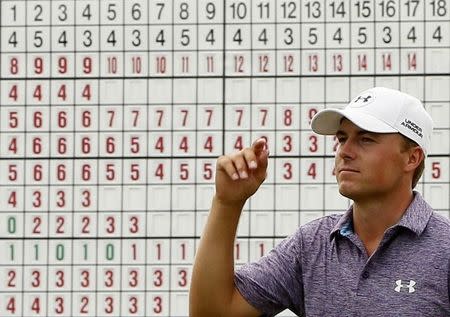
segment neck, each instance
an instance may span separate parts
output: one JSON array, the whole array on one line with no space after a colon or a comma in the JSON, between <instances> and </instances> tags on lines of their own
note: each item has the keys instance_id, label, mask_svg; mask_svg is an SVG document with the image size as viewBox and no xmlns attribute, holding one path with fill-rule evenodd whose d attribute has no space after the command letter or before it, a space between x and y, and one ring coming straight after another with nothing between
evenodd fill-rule
<instances>
[{"instance_id":1,"label":"neck","mask_svg":"<svg viewBox=\"0 0 450 317\"><path fill-rule=\"evenodd\" d=\"M398 223L401 218L413 199L413 194L411 189L397 192L382 195L372 196L370 200L359 199L354 201L353 210L353 220L354 230L365 246L369 256L376 250L386 230L390 227Z\"/></svg>"}]
</instances>

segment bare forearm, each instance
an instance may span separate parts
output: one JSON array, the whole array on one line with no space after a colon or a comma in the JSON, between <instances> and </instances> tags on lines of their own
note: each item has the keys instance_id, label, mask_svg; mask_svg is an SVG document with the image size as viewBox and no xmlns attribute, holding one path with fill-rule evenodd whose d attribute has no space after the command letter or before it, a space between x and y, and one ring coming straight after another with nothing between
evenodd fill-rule
<instances>
[{"instance_id":1,"label":"bare forearm","mask_svg":"<svg viewBox=\"0 0 450 317\"><path fill-rule=\"evenodd\" d=\"M234 288L234 270L233 249L236 232L240 214L243 204L226 205L222 203L216 198L214 198L207 224L206 224L196 256L193 271L190 294L190 317L213 316L219 316L225 313L230 304Z\"/></svg>"}]
</instances>

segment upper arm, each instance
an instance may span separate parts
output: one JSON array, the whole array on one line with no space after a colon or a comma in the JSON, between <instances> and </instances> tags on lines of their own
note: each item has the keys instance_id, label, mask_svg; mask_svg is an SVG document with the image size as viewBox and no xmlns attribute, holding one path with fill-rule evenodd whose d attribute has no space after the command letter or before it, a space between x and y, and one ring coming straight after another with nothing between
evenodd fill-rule
<instances>
[{"instance_id":1,"label":"upper arm","mask_svg":"<svg viewBox=\"0 0 450 317\"><path fill-rule=\"evenodd\" d=\"M262 315L262 313L249 303L241 294L238 290L237 288L234 288L232 299L229 312L229 316L242 317L257 317Z\"/></svg>"}]
</instances>

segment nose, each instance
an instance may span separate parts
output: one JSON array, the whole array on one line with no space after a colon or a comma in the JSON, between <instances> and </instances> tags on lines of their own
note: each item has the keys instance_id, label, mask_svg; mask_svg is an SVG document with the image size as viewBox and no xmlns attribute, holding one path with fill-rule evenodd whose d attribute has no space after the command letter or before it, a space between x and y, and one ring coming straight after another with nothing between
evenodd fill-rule
<instances>
[{"instance_id":1,"label":"nose","mask_svg":"<svg viewBox=\"0 0 450 317\"><path fill-rule=\"evenodd\" d=\"M337 156L338 156L343 159L346 160L354 159L356 155L355 148L355 141L350 137L348 137L345 141L339 144L337 151Z\"/></svg>"}]
</instances>

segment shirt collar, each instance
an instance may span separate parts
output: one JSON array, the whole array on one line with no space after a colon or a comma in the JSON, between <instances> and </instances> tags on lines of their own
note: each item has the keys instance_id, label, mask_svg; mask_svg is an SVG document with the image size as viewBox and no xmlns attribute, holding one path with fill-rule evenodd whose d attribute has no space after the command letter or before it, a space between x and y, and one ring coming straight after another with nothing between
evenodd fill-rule
<instances>
[{"instance_id":1,"label":"shirt collar","mask_svg":"<svg viewBox=\"0 0 450 317\"><path fill-rule=\"evenodd\" d=\"M406 210L399 222L392 227L403 227L408 229L413 232L419 237L425 229L433 210L429 204L423 199L420 193L414 191L414 197L411 203ZM330 240L339 232L343 237L353 233L353 206L350 207L339 219L333 228L330 234Z\"/></svg>"}]
</instances>

